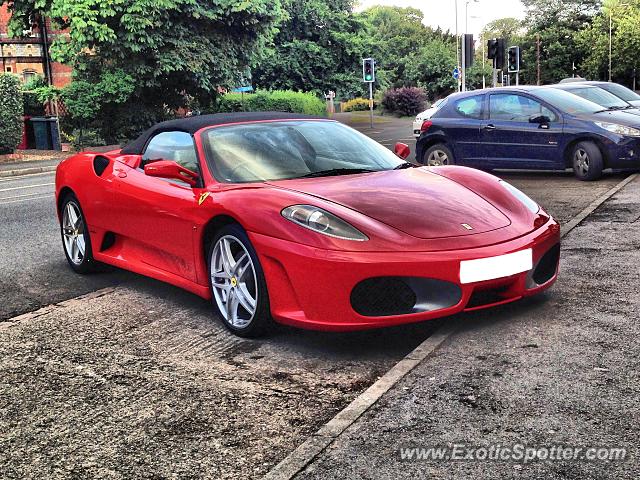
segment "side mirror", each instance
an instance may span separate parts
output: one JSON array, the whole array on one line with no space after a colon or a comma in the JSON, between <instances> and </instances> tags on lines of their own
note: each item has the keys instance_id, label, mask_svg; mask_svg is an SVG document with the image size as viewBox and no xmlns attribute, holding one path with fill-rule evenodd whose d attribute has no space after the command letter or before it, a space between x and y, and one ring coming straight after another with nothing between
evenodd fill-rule
<instances>
[{"instance_id":1,"label":"side mirror","mask_svg":"<svg viewBox=\"0 0 640 480\"><path fill-rule=\"evenodd\" d=\"M394 149L394 153L400 158L404 160L405 159L410 155L410 150L409 146L403 143L398 142L397 144L396 142Z\"/></svg>"},{"instance_id":2,"label":"side mirror","mask_svg":"<svg viewBox=\"0 0 640 480\"><path fill-rule=\"evenodd\" d=\"M529 123L545 124L549 124L550 123L550 119L547 115L535 114L537 115L532 115L529 119Z\"/></svg>"},{"instance_id":3,"label":"side mirror","mask_svg":"<svg viewBox=\"0 0 640 480\"><path fill-rule=\"evenodd\" d=\"M196 186L199 175L195 172L183 167L174 161L168 160L159 160L146 164L144 167L145 174L152 177L169 178L181 180L188 184L192 187Z\"/></svg>"}]
</instances>

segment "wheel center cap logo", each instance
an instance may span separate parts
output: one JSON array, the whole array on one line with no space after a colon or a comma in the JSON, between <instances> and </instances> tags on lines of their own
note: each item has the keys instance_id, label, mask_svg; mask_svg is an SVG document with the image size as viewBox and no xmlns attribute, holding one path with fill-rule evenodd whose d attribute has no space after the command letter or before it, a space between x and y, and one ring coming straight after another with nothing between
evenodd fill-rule
<instances>
[{"instance_id":1,"label":"wheel center cap logo","mask_svg":"<svg viewBox=\"0 0 640 480\"><path fill-rule=\"evenodd\" d=\"M236 287L238 282L237 281L236 277L235 276L231 278L231 285L234 287Z\"/></svg>"}]
</instances>

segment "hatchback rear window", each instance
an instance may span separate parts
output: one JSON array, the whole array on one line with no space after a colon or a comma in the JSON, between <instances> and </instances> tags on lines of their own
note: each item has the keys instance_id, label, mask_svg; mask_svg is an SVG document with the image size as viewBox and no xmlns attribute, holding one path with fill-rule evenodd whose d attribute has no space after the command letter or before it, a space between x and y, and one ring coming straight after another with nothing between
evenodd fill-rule
<instances>
[{"instance_id":1,"label":"hatchback rear window","mask_svg":"<svg viewBox=\"0 0 640 480\"><path fill-rule=\"evenodd\" d=\"M461 116L468 118L473 118L478 119L482 118L482 111L483 101L484 95L478 95L476 96L468 97L455 101L453 106L456 113Z\"/></svg>"}]
</instances>

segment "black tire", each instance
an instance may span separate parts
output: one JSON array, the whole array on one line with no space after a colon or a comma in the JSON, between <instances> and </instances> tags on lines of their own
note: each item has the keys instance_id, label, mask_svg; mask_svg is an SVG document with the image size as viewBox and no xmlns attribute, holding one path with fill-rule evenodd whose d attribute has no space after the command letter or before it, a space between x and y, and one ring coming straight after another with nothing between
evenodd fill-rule
<instances>
[{"instance_id":1,"label":"black tire","mask_svg":"<svg viewBox=\"0 0 640 480\"><path fill-rule=\"evenodd\" d=\"M264 335L273 325L270 313L269 297L264 273L256 252L244 230L237 223L222 227L216 234L208 247L207 262L209 277L209 283L214 311L219 315L225 327L238 336L251 338ZM224 303L224 294L221 290L225 278L217 278L218 283L218 290L214 289L214 283L212 271L214 251L218 260L220 253L215 247L220 243L221 249L224 241L229 242L237 251L230 251L235 257L236 265L241 264L240 260L246 251L250 258L255 276L249 276L243 283L241 276L245 274L246 269L236 277L237 271L233 273L228 280L227 306L230 298L237 299L241 297L246 301L248 292L250 299L252 294L257 294L253 313L244 307L242 302L238 300L239 306L235 307L238 318L229 320L227 311L223 311L218 302ZM238 320L238 323L249 321L246 325L234 325L234 320ZM235 241L240 242L245 252L238 246ZM224 269L218 273L224 275Z\"/></svg>"},{"instance_id":2,"label":"black tire","mask_svg":"<svg viewBox=\"0 0 640 480\"><path fill-rule=\"evenodd\" d=\"M90 236L85 217L77 197L73 193L69 193L62 199L60 210L60 227L63 249L66 258L73 271L79 274L86 274L95 271L96 263L92 254L92 249ZM79 214L78 220L75 227L65 226L65 220L68 216L67 209L72 208L76 214ZM76 250L83 243L84 251ZM76 240L81 236L82 243ZM72 244L75 242L75 250ZM71 242L71 248L68 242Z\"/></svg>"},{"instance_id":3,"label":"black tire","mask_svg":"<svg viewBox=\"0 0 640 480\"><path fill-rule=\"evenodd\" d=\"M584 141L576 143L571 152L571 158L573 170L576 177L583 181L591 181L599 179L602 175L604 165L602 152L594 142L588 141Z\"/></svg>"},{"instance_id":4,"label":"black tire","mask_svg":"<svg viewBox=\"0 0 640 480\"><path fill-rule=\"evenodd\" d=\"M431 146L425 151L421 160L421 164L429 166L450 165L455 165L455 159L451 150L443 143L438 143ZM431 157L438 157L436 158L430 158Z\"/></svg>"}]
</instances>

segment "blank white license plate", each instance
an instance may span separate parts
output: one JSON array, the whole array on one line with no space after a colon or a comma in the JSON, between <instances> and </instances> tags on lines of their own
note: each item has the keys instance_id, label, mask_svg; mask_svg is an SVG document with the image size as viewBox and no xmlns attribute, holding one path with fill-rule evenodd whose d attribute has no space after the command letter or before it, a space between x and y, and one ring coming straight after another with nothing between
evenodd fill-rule
<instances>
[{"instance_id":1,"label":"blank white license plate","mask_svg":"<svg viewBox=\"0 0 640 480\"><path fill-rule=\"evenodd\" d=\"M460 280L462 284L477 282L505 277L531 270L533 266L532 259L532 249L528 249L516 252L499 256L471 260L465 261L461 261L460 268Z\"/></svg>"}]
</instances>

